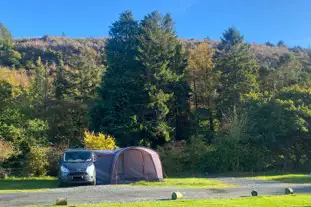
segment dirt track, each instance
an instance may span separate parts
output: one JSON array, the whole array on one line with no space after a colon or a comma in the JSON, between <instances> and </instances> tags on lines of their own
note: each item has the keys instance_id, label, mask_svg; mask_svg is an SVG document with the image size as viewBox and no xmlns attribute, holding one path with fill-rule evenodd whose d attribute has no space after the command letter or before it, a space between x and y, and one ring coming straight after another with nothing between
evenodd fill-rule
<instances>
[{"instance_id":1,"label":"dirt track","mask_svg":"<svg viewBox=\"0 0 311 207\"><path fill-rule=\"evenodd\" d=\"M183 193L185 199L223 198L232 197L249 196L252 189L256 189L260 195L272 195L283 194L286 187L292 187L295 191L295 193L307 193L311 194L311 184L289 184L245 178L218 178L226 183L239 185L237 188L217 189L196 189L164 188L129 186L101 185L103 186L84 186L56 189L52 189L45 192L41 192L6 194L0 194L0 206L7 206L11 207L18 206L43 205L50 205L55 204L56 198L61 197L67 197L70 205L73 204L98 203L103 202L133 202L142 201L165 200L169 199L172 192L177 190Z\"/></svg>"}]
</instances>

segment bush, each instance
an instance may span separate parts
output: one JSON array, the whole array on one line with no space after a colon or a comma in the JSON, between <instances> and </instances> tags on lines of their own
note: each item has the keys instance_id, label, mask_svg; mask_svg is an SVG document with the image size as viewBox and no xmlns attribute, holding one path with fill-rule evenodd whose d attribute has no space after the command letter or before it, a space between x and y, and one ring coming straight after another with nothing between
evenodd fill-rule
<instances>
[{"instance_id":1,"label":"bush","mask_svg":"<svg viewBox=\"0 0 311 207\"><path fill-rule=\"evenodd\" d=\"M59 163L61 156L67 147L61 146L53 146L55 147L50 147L47 153L48 161L48 170L47 174L51 176L57 176L58 174L59 167Z\"/></svg>"},{"instance_id":2,"label":"bush","mask_svg":"<svg viewBox=\"0 0 311 207\"><path fill-rule=\"evenodd\" d=\"M112 136L108 135L105 135L100 133L96 134L93 132L85 131L84 134L84 143L85 147L90 149L97 150L112 150L117 148L115 141L115 140Z\"/></svg>"},{"instance_id":3,"label":"bush","mask_svg":"<svg viewBox=\"0 0 311 207\"><path fill-rule=\"evenodd\" d=\"M3 139L0 138L0 179L4 178L7 174L6 170L3 167L3 163L9 159L15 152L14 147L12 143L8 142Z\"/></svg>"},{"instance_id":4,"label":"bush","mask_svg":"<svg viewBox=\"0 0 311 207\"><path fill-rule=\"evenodd\" d=\"M3 139L0 138L0 168L4 161L5 161L11 157L14 154L15 150L14 152L14 147L12 143L8 142Z\"/></svg>"},{"instance_id":5,"label":"bush","mask_svg":"<svg viewBox=\"0 0 311 207\"><path fill-rule=\"evenodd\" d=\"M185 153L185 141L177 141L179 142L175 142L169 143L167 144L162 147L158 147L158 151L160 155L162 161L163 169L166 174L170 176L175 175L179 175L183 173L185 169L184 168L184 160L186 156Z\"/></svg>"},{"instance_id":6,"label":"bush","mask_svg":"<svg viewBox=\"0 0 311 207\"><path fill-rule=\"evenodd\" d=\"M27 156L26 166L25 171L26 169L26 174L30 176L42 176L46 175L48 171L49 165L48 153L49 149L48 147L32 146Z\"/></svg>"},{"instance_id":7,"label":"bush","mask_svg":"<svg viewBox=\"0 0 311 207\"><path fill-rule=\"evenodd\" d=\"M184 159L185 165L184 163L185 168L189 170L192 174L199 173L205 173L209 165L209 161L206 156L209 150L209 146L205 143L201 137L193 137L186 143L185 154L185 161Z\"/></svg>"}]
</instances>

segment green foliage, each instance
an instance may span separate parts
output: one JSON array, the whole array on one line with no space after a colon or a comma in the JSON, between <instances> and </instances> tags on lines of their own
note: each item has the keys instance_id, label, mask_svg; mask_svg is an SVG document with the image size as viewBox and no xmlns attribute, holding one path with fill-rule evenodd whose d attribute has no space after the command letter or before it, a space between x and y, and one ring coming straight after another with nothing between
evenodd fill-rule
<instances>
[{"instance_id":1,"label":"green foliage","mask_svg":"<svg viewBox=\"0 0 311 207\"><path fill-rule=\"evenodd\" d=\"M42 174L47 173L56 174L57 170L58 155L67 147L84 147L84 131L90 130L100 134L108 134L114 137L118 146L141 145L159 148L167 174L244 171L283 170L305 170L310 168L311 158L310 147L310 89L311 83L309 50L298 47L288 49L281 40L276 48L270 41L263 45L245 43L243 35L235 28L230 28L224 32L220 42L207 39L203 41L193 40L178 40L171 16L153 12L147 15L139 22L134 19L131 12L127 11L120 15L119 20L112 24L109 33L110 39L76 39L47 36L35 38L13 40L9 30L0 24L0 64L7 66L0 68L0 135L5 142L10 142L20 154L11 156L3 165L10 167L25 167L25 163L30 166L34 164L33 159L48 156L49 163L33 173ZM51 143L54 147L43 156L43 150ZM102 136L89 135L97 142L101 140Z\"/></svg>"},{"instance_id":2,"label":"green foliage","mask_svg":"<svg viewBox=\"0 0 311 207\"><path fill-rule=\"evenodd\" d=\"M177 85L181 81L180 78L183 74L184 68L178 74L175 63L176 53L179 47L179 44L173 27L173 23L169 14L163 16L156 12L152 12L143 19L140 25L140 33L138 37L139 42L138 47L138 59L142 67L144 73L143 77L144 83L144 90L147 95L147 103L144 109L143 128L144 137L148 138L154 148L157 144L162 144L171 139L171 135L175 128L167 122L168 115L170 111L170 100L174 99L174 91L169 90L171 85Z\"/></svg>"},{"instance_id":3,"label":"green foliage","mask_svg":"<svg viewBox=\"0 0 311 207\"><path fill-rule=\"evenodd\" d=\"M106 50L107 72L106 72L100 89L98 102L96 104L91 113L93 128L97 131L102 131L115 136L121 146L137 144L142 141L146 145L163 143L169 140L175 128L177 118L182 117L182 113L186 107L185 99L181 98L186 96L187 85L183 76L185 66L182 57L181 48L173 31L171 19L168 15L163 17L156 12L146 16L140 25L134 20L130 12L125 12L120 16L120 20L114 23L110 31L111 39L107 40ZM178 93L173 97L173 90ZM168 117L170 117L171 122L168 122Z\"/></svg>"},{"instance_id":4,"label":"green foliage","mask_svg":"<svg viewBox=\"0 0 311 207\"><path fill-rule=\"evenodd\" d=\"M109 134L117 138L118 145L124 146L128 144L133 145L138 143L141 138L139 134L141 127L139 112L142 107L144 99L142 91L142 81L140 77L140 67L136 59L137 51L136 52L137 42L136 36L138 33L138 24L133 18L131 12L124 12L121 15L119 20L112 25L109 33L111 37L107 42L106 47L106 54L105 58L107 63L107 70L103 78L98 95L98 98L90 112L91 120L91 129Z\"/></svg>"},{"instance_id":5,"label":"green foliage","mask_svg":"<svg viewBox=\"0 0 311 207\"><path fill-rule=\"evenodd\" d=\"M21 54L13 49L13 40L11 34L7 28L1 23L0 24L0 65L17 66L19 66L19 61L21 58Z\"/></svg>"},{"instance_id":6,"label":"green foliage","mask_svg":"<svg viewBox=\"0 0 311 207\"><path fill-rule=\"evenodd\" d=\"M181 175L184 171L184 160L186 157L184 153L185 151L185 142L183 141L180 141L176 142L168 143L161 147L159 146L157 149L160 154L162 162L164 173L170 176L179 175Z\"/></svg>"},{"instance_id":7,"label":"green foliage","mask_svg":"<svg viewBox=\"0 0 311 207\"><path fill-rule=\"evenodd\" d=\"M53 84L52 99L58 104L54 104L48 108L48 115L47 119L50 126L48 134L52 138L51 141L58 144L64 144L68 146L81 147L83 144L83 134L84 130L88 125L88 108L92 103L95 98L96 89L101 79L101 75L104 70L103 66L97 66L92 58L79 56L74 64L70 67L64 65L60 60L61 64L56 69L56 73L54 77Z\"/></svg>"},{"instance_id":8,"label":"green foliage","mask_svg":"<svg viewBox=\"0 0 311 207\"><path fill-rule=\"evenodd\" d=\"M244 38L240 34L235 28L229 28L223 35L222 41L218 46L216 65L216 69L220 72L219 87L220 96L219 97L219 103L220 109L223 113L231 110L240 103L243 95L249 93L258 91L257 75L258 69L258 65L255 59L251 55L249 49L249 45L243 42Z\"/></svg>"},{"instance_id":9,"label":"green foliage","mask_svg":"<svg viewBox=\"0 0 311 207\"><path fill-rule=\"evenodd\" d=\"M49 149L44 147L36 146L32 146L30 149L30 150L27 155L26 172L29 175L34 176L45 176L48 171L49 164L48 159L47 153Z\"/></svg>"},{"instance_id":10,"label":"green foliage","mask_svg":"<svg viewBox=\"0 0 311 207\"><path fill-rule=\"evenodd\" d=\"M48 73L47 68L42 64L41 59L40 57L39 57L36 63L36 65L34 71L34 75L33 79L31 83L30 92L33 104L35 105L33 106L40 110L40 108L45 107L48 97L48 90L49 86Z\"/></svg>"}]
</instances>

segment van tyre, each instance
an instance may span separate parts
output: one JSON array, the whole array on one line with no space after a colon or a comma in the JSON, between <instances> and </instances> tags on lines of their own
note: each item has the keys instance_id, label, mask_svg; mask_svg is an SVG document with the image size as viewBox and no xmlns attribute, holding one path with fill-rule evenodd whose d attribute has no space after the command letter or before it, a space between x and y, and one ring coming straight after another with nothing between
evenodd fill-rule
<instances>
[{"instance_id":1,"label":"van tyre","mask_svg":"<svg viewBox=\"0 0 311 207\"><path fill-rule=\"evenodd\" d=\"M96 183L96 177L95 175L94 180L91 184L92 185L94 185L95 187Z\"/></svg>"},{"instance_id":2,"label":"van tyre","mask_svg":"<svg viewBox=\"0 0 311 207\"><path fill-rule=\"evenodd\" d=\"M64 183L62 182L58 179L57 182L58 187L64 187Z\"/></svg>"}]
</instances>

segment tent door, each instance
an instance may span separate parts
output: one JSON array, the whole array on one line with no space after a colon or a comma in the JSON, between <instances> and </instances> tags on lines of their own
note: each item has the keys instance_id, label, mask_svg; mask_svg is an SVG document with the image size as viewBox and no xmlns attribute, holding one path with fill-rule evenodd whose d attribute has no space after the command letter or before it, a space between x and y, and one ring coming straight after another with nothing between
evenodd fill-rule
<instances>
[{"instance_id":1,"label":"tent door","mask_svg":"<svg viewBox=\"0 0 311 207\"><path fill-rule=\"evenodd\" d=\"M144 180L145 179L144 172L144 158L142 152L138 150L129 150L124 153L124 164L123 168L124 172L124 179L130 181Z\"/></svg>"}]
</instances>

